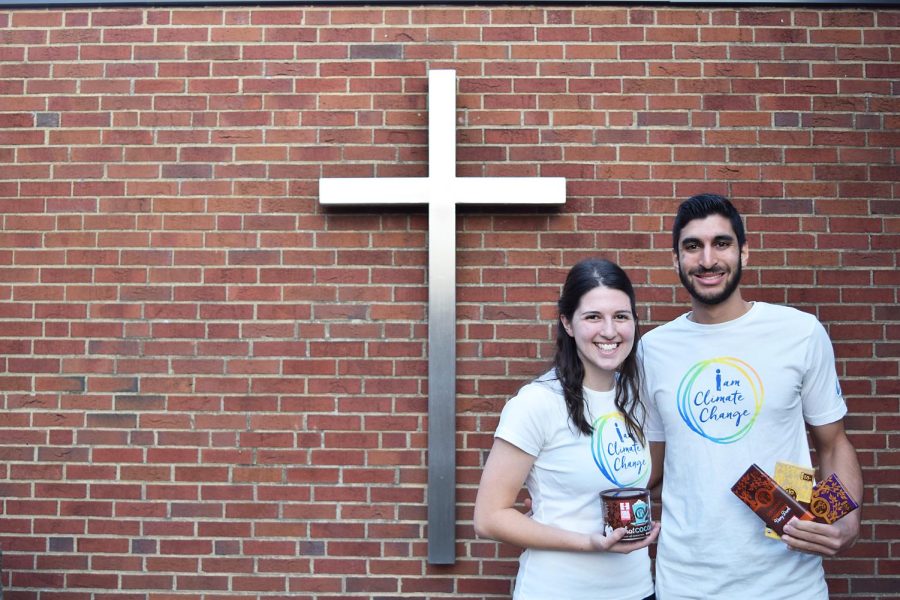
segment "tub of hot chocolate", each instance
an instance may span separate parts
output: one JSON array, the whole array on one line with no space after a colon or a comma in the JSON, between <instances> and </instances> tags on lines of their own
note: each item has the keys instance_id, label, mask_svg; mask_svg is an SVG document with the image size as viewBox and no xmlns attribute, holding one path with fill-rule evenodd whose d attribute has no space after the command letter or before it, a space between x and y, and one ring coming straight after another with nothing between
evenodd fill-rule
<instances>
[{"instance_id":1,"label":"tub of hot chocolate","mask_svg":"<svg viewBox=\"0 0 900 600\"><path fill-rule=\"evenodd\" d=\"M644 540L650 533L652 528L650 494L647 488L614 488L600 492L600 497L603 504L604 524L604 529L607 535L611 534L614 529L624 528L626 532L622 540L626 542Z\"/></svg>"}]
</instances>

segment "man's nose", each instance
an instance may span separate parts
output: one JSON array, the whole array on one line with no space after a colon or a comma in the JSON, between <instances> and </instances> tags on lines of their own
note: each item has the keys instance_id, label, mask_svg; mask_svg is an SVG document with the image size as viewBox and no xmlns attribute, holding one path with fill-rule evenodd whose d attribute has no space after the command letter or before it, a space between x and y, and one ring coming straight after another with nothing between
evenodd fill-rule
<instances>
[{"instance_id":1,"label":"man's nose","mask_svg":"<svg viewBox=\"0 0 900 600\"><path fill-rule=\"evenodd\" d=\"M705 267L711 267L715 264L716 260L713 250L712 245L705 245L702 250L701 255L701 264Z\"/></svg>"}]
</instances>

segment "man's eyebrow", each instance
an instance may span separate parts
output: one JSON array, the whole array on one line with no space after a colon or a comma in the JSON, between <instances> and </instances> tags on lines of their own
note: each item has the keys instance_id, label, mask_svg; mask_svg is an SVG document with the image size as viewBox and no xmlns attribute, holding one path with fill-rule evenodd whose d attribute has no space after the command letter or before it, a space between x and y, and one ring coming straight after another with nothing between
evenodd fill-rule
<instances>
[{"instance_id":1,"label":"man's eyebrow","mask_svg":"<svg viewBox=\"0 0 900 600\"><path fill-rule=\"evenodd\" d=\"M724 241L731 242L735 241L735 236L727 234L722 234L713 237L713 242L720 242ZM690 243L694 243L698 244L702 243L700 239L696 237L687 237L682 239L680 243L682 246Z\"/></svg>"}]
</instances>

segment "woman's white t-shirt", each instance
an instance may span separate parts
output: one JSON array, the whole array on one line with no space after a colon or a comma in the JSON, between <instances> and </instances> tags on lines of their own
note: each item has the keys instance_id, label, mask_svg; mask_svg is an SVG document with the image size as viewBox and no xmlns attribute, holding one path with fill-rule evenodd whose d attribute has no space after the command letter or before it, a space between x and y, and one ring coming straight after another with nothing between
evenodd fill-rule
<instances>
[{"instance_id":1,"label":"woman's white t-shirt","mask_svg":"<svg viewBox=\"0 0 900 600\"><path fill-rule=\"evenodd\" d=\"M624 420L614 404L614 392L597 392L585 388L586 417L595 429L591 437L578 431L569 419L559 382L551 372L526 385L504 407L495 435L537 458L525 482L532 499L533 518L542 523L585 534L603 531L603 509L599 494L605 490L618 487L644 487L648 481L650 468L650 452L628 434ZM521 555L514 595L514 600L574 600L591 599L640 600L653 594L653 587L647 548L627 554L596 552L569 552L528 549Z\"/></svg>"}]
</instances>

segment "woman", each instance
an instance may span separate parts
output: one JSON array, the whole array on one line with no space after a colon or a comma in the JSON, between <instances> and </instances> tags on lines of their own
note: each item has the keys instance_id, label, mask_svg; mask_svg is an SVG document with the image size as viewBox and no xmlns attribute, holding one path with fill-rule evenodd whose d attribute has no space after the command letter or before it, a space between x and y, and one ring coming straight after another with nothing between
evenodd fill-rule
<instances>
[{"instance_id":1,"label":"woman","mask_svg":"<svg viewBox=\"0 0 900 600\"><path fill-rule=\"evenodd\" d=\"M650 536L639 542L621 543L624 528L603 535L603 509L598 493L610 488L647 485L651 463L641 428L643 413L639 399L640 369L635 353L639 332L633 287L625 272L611 261L590 259L579 262L569 272L559 299L555 364L554 369L524 386L504 407L477 494L474 517L476 534L523 547L513 598L517 600L546 600L591 599L640 600L654 597L647 546L657 538L660 524L654 523ZM522 514L514 505L524 483L532 500L532 516Z\"/></svg>"}]
</instances>

